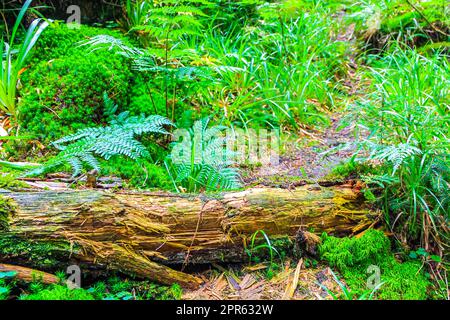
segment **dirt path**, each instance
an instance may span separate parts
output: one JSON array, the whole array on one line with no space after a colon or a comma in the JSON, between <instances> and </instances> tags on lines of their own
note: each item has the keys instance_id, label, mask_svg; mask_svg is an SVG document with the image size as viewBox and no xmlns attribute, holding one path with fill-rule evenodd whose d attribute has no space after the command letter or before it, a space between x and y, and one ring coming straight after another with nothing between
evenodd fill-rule
<instances>
[{"instance_id":1,"label":"dirt path","mask_svg":"<svg viewBox=\"0 0 450 320\"><path fill-rule=\"evenodd\" d=\"M357 72L359 66L356 61L356 54L358 50L354 24L347 26L343 20L344 12L338 14L335 18L342 27L341 32L336 36L336 40L347 42L351 51L347 58L346 67L346 75L342 78L336 78L336 82L341 84L341 89L345 91L346 96L340 108L331 112L327 115L330 121L330 126L323 128L319 125L310 130L299 132L300 137L295 141L288 142L283 148L285 152L277 165L266 165L261 167L244 170L244 180L246 184L260 184L266 186L289 188L309 182L321 182L332 173L333 168L347 161L354 153L356 149L354 142L356 141L355 124L340 129L341 120L345 115L345 107L364 94L364 86ZM341 145L348 145L347 149L331 151Z\"/></svg>"},{"instance_id":2,"label":"dirt path","mask_svg":"<svg viewBox=\"0 0 450 320\"><path fill-rule=\"evenodd\" d=\"M337 147L346 144L353 144L355 141L354 126L350 126L338 131L341 114L337 113L330 115L331 121L331 125L321 131L316 131L309 134L286 146L287 152L281 156L278 165L267 165L245 171L244 179L247 184L259 184L267 186L274 186L283 187L296 186L306 181L315 182L321 181L332 172L333 168L349 159L355 151L355 147L350 148L343 150L337 150L330 152Z\"/></svg>"}]
</instances>

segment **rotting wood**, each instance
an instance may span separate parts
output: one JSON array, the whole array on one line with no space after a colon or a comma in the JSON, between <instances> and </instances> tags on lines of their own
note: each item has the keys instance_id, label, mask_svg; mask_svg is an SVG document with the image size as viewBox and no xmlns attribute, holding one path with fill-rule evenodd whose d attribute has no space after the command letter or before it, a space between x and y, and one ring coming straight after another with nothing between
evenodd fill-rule
<instances>
[{"instance_id":1,"label":"rotting wood","mask_svg":"<svg viewBox=\"0 0 450 320\"><path fill-rule=\"evenodd\" d=\"M8 231L2 231L1 236L13 237L39 243L65 243L70 245L58 247L59 254L71 261L115 270L168 284L176 282L185 287L198 287L202 281L193 276L170 268L170 266L184 263L189 253L188 262L192 264L247 261L244 249L246 241L255 231L262 230L271 237L287 236L294 239L299 229L312 230L317 234L324 232L341 235L347 235L360 232L372 224L375 214L365 207L360 192L347 185L316 188L305 185L292 190L269 188L255 188L240 192L229 193L213 198L161 193L131 192L109 193L96 190L57 192L50 191L6 193L2 195L12 198L17 204L17 210L10 220ZM10 259L12 256L0 253L0 259Z\"/></svg>"},{"instance_id":2,"label":"rotting wood","mask_svg":"<svg viewBox=\"0 0 450 320\"><path fill-rule=\"evenodd\" d=\"M20 280L31 283L35 281L39 281L45 284L56 284L60 281L55 275L40 271L24 267L6 264L0 264L0 273L5 272L14 272L16 273L15 277Z\"/></svg>"}]
</instances>

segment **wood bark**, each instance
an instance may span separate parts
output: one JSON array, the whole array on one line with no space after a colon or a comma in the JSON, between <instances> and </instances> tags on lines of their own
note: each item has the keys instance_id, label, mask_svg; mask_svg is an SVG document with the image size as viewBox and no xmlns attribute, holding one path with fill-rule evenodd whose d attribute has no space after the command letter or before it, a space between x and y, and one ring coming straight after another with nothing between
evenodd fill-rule
<instances>
[{"instance_id":1,"label":"wood bark","mask_svg":"<svg viewBox=\"0 0 450 320\"><path fill-rule=\"evenodd\" d=\"M58 278L55 275L40 271L24 267L6 264L0 264L0 273L5 272L12 272L16 273L15 277L20 280L31 283L31 282L38 281L42 282L44 284L56 284L60 282Z\"/></svg>"},{"instance_id":2,"label":"wood bark","mask_svg":"<svg viewBox=\"0 0 450 320\"><path fill-rule=\"evenodd\" d=\"M4 197L12 198L17 209L9 219L8 228L0 232L0 237L12 237L34 243L54 244L58 252L53 258L99 267L112 269L167 284L176 282L185 287L199 287L201 280L189 274L174 270L170 266L188 263L192 264L248 261L244 249L248 240L255 231L262 230L271 237L286 237L294 238L299 230L313 230L316 235L326 231L331 234L346 235L358 233L372 224L375 214L366 208L360 192L347 185L324 187L307 185L291 190L268 188L255 188L240 192L228 193L216 197L177 195L162 193L147 193L129 192L111 193L94 190L59 192L48 191L4 193ZM20 254L13 257L0 251L0 260L17 259Z\"/></svg>"}]
</instances>

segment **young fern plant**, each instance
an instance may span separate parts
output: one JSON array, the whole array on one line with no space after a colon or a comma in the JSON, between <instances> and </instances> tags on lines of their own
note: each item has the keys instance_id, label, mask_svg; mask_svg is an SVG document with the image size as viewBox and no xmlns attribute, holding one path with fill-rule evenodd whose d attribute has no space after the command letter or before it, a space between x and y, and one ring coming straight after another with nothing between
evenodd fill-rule
<instances>
[{"instance_id":1,"label":"young fern plant","mask_svg":"<svg viewBox=\"0 0 450 320\"><path fill-rule=\"evenodd\" d=\"M48 161L46 164L28 172L27 175L38 175L49 171L65 164L69 164L72 168L73 172L73 176L78 176L82 171L84 167L95 169L100 173L101 167L97 157L107 160L114 156L125 156L135 160L151 156L145 146L137 140L137 137L152 133L169 135L169 133L164 126L173 126L173 123L166 118L158 115L147 116L143 115L137 116L130 116L129 112L123 112L118 115L111 115L118 107L105 95L106 113L110 115L109 125L104 127L98 127L82 129L74 134L64 137L52 143L54 147L60 151L58 155Z\"/></svg>"},{"instance_id":2,"label":"young fern plant","mask_svg":"<svg viewBox=\"0 0 450 320\"><path fill-rule=\"evenodd\" d=\"M187 48L183 48L180 41L178 45L182 48L165 48L166 52L164 54L149 48L141 48L129 46L119 39L113 37L108 35L98 35L79 45L91 47L92 52L99 50L107 50L126 57L132 61L134 69L145 74L150 75L151 81L151 85L156 92L160 92L164 96L165 104L165 116L175 122L176 106L176 100L184 100L191 96L191 91L204 89L219 81L224 75L229 75L242 70L236 67L205 62L194 49ZM150 99L156 108L152 94L150 92Z\"/></svg>"},{"instance_id":3,"label":"young fern plant","mask_svg":"<svg viewBox=\"0 0 450 320\"><path fill-rule=\"evenodd\" d=\"M22 42L18 48L14 48L14 43L18 34L18 30L26 12L31 4L32 0L27 0L24 4L18 15L9 40L9 44L3 37L0 41L0 110L17 120L18 112L16 105L17 99L17 89L20 76L24 69L27 60L32 49L38 40L41 34L50 23L41 19L37 19L32 22L24 36Z\"/></svg>"},{"instance_id":4,"label":"young fern plant","mask_svg":"<svg viewBox=\"0 0 450 320\"><path fill-rule=\"evenodd\" d=\"M236 162L233 160L237 154L226 147L226 138L222 136L222 132L227 128L223 126L214 126L208 129L209 117L195 122L192 128L175 137L176 138L183 137L182 141L174 142L173 148L171 153L165 161L165 165L177 192L185 192L196 193L206 191L220 191L237 189L241 187L240 177L238 169L231 167Z\"/></svg>"}]
</instances>

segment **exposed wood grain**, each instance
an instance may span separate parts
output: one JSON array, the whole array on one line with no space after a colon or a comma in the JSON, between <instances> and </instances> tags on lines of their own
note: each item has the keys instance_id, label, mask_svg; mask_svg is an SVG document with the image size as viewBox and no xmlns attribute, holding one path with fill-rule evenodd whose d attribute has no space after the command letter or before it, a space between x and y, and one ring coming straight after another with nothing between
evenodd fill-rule
<instances>
[{"instance_id":1,"label":"exposed wood grain","mask_svg":"<svg viewBox=\"0 0 450 320\"><path fill-rule=\"evenodd\" d=\"M270 236L288 236L294 238L299 229L312 230L316 233L349 234L360 232L373 222L373 213L363 206L360 193L349 186L337 186L316 188L306 185L290 191L272 188L255 188L240 192L224 194L220 197L212 198L183 196L163 193L109 193L91 190L62 192L57 191L9 193L3 195L15 199L17 210L10 220L8 231L3 232L3 236L14 236L31 241L51 243L65 242L71 244L70 249L61 249L68 259L113 269L166 283L178 282L184 286L197 287L201 281L193 276L172 269L167 266L185 263L241 262L247 259L243 249L246 241L256 230L263 230Z\"/></svg>"}]
</instances>

